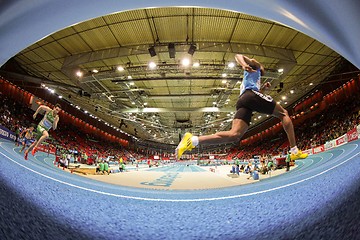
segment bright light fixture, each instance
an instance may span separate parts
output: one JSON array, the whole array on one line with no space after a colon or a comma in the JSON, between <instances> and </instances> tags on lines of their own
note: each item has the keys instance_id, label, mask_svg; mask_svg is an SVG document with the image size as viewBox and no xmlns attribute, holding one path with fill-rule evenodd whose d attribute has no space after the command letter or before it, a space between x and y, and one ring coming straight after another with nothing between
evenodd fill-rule
<instances>
[{"instance_id":1,"label":"bright light fixture","mask_svg":"<svg viewBox=\"0 0 360 240\"><path fill-rule=\"evenodd\" d=\"M222 77L227 77L227 75L228 74L224 73L223 72Z\"/></svg>"},{"instance_id":2,"label":"bright light fixture","mask_svg":"<svg viewBox=\"0 0 360 240\"><path fill-rule=\"evenodd\" d=\"M199 67L200 65L200 63L198 62L194 62L193 65L193 67Z\"/></svg>"},{"instance_id":3,"label":"bright light fixture","mask_svg":"<svg viewBox=\"0 0 360 240\"><path fill-rule=\"evenodd\" d=\"M149 62L149 65L148 65L150 69L155 69L157 65L156 64L155 62Z\"/></svg>"},{"instance_id":4,"label":"bright light fixture","mask_svg":"<svg viewBox=\"0 0 360 240\"><path fill-rule=\"evenodd\" d=\"M124 68L122 66L118 66L117 69L119 71L124 71Z\"/></svg>"},{"instance_id":5,"label":"bright light fixture","mask_svg":"<svg viewBox=\"0 0 360 240\"><path fill-rule=\"evenodd\" d=\"M183 60L182 58L181 64L185 67L189 66L190 64L190 60L188 58L184 58Z\"/></svg>"},{"instance_id":6,"label":"bright light fixture","mask_svg":"<svg viewBox=\"0 0 360 240\"><path fill-rule=\"evenodd\" d=\"M81 71L77 71L76 74L76 76L81 77L83 76L83 73Z\"/></svg>"},{"instance_id":7,"label":"bright light fixture","mask_svg":"<svg viewBox=\"0 0 360 240\"><path fill-rule=\"evenodd\" d=\"M234 68L235 67L235 63L234 62L230 62L228 65L229 68Z\"/></svg>"}]
</instances>

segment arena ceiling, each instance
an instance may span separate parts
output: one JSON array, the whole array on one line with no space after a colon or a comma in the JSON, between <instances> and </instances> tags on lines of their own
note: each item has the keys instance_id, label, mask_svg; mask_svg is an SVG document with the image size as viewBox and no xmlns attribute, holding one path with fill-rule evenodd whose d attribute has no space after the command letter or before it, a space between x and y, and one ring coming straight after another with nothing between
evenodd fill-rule
<instances>
[{"instance_id":1,"label":"arena ceiling","mask_svg":"<svg viewBox=\"0 0 360 240\"><path fill-rule=\"evenodd\" d=\"M196 134L209 134L230 128L243 72L239 66L232 66L236 52L255 58L262 63L267 71L262 81L270 81L272 86L268 93L285 107L294 103L313 89L329 75L342 58L338 53L316 40L298 31L271 21L237 12L207 8L179 7L162 7L126 11L99 17L73 25L52 34L21 51L14 58L29 75L39 78L46 86L54 89L56 93L95 117L100 119L118 129L122 120L125 124L120 130L144 139L166 143L177 144L179 132L190 131ZM252 124L257 124L269 118L268 116L255 114L252 119ZM185 58L189 60L189 66L182 65ZM149 66L150 62L155 63L154 69ZM81 71L82 76L77 75Z\"/></svg>"}]
</instances>

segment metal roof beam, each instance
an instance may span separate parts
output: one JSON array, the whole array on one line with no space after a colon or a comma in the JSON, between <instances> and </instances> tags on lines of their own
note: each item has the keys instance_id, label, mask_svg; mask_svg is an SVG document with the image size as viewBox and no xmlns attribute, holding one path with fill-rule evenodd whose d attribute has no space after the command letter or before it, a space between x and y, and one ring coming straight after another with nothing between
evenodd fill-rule
<instances>
[{"instance_id":1,"label":"metal roof beam","mask_svg":"<svg viewBox=\"0 0 360 240\"><path fill-rule=\"evenodd\" d=\"M175 112L233 112L236 110L233 108L227 108L209 107L206 107L202 108L133 108L123 109L117 112L124 113L156 113Z\"/></svg>"},{"instance_id":2,"label":"metal roof beam","mask_svg":"<svg viewBox=\"0 0 360 240\"><path fill-rule=\"evenodd\" d=\"M239 53L251 55L267 57L289 62L296 62L296 60L292 50L269 46L266 46L255 44L216 42L211 43L207 42L197 42L197 52L222 52ZM77 54L65 58L62 68L70 68L77 67L83 64L108 59L123 57L127 57L133 55L149 54L148 52L149 44L135 46L119 47ZM188 52L190 44L186 43L176 43L176 52ZM167 44L157 44L155 47L157 53L168 52Z\"/></svg>"}]
</instances>

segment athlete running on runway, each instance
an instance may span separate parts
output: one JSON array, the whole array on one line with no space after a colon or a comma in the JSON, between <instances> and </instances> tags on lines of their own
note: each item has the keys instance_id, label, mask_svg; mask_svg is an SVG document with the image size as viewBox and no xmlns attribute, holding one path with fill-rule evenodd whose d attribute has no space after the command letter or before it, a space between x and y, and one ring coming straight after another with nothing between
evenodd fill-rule
<instances>
[{"instance_id":1,"label":"athlete running on runway","mask_svg":"<svg viewBox=\"0 0 360 240\"><path fill-rule=\"evenodd\" d=\"M28 156L28 152L33 148L32 152L31 152L34 157L38 147L45 139L49 137L49 135L48 131L52 128L56 130L59 119L58 113L60 112L61 108L60 104L56 104L53 109L50 108L44 105L39 106L35 113L33 116L34 120L35 119L40 110L45 110L45 113L43 118L40 122L37 127L37 134L40 134L39 135L36 141L32 144L30 146L25 152L24 158L27 160Z\"/></svg>"},{"instance_id":2,"label":"athlete running on runway","mask_svg":"<svg viewBox=\"0 0 360 240\"><path fill-rule=\"evenodd\" d=\"M265 88L268 88L272 85L268 82L266 82L261 89L261 76L264 75L264 67L257 60L249 58L238 53L235 57L237 63L241 65L244 71L244 75L242 83L240 87L240 95L236 105L236 113L232 122L232 128L228 131L218 132L212 135L194 136L190 133L186 132L175 151L176 158L179 159L185 151L190 150L201 144L205 145L225 143L238 142L247 130L248 129L253 111L266 114L270 114L280 119L289 141L291 149L291 160L305 158L309 155L301 152L297 147L296 144L294 129L291 119L288 114L288 113L281 105L276 103L271 97L260 92Z\"/></svg>"},{"instance_id":3,"label":"athlete running on runway","mask_svg":"<svg viewBox=\"0 0 360 240\"><path fill-rule=\"evenodd\" d=\"M22 141L22 145L23 145L20 151L18 152L22 152L25 148L25 147L31 143L30 141L32 140L33 136L34 127L32 126L28 128L23 130L20 134L20 139L25 133L24 139Z\"/></svg>"}]
</instances>

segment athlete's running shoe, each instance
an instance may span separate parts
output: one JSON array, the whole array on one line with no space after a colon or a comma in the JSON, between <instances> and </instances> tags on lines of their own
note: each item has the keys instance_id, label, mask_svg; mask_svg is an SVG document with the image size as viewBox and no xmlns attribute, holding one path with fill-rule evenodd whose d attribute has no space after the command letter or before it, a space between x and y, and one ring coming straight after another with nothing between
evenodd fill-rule
<instances>
[{"instance_id":1,"label":"athlete's running shoe","mask_svg":"<svg viewBox=\"0 0 360 240\"><path fill-rule=\"evenodd\" d=\"M302 159L307 158L308 154L306 153L302 153L301 149L300 151L299 149L297 154L293 154L291 153L290 157L292 161L299 159Z\"/></svg>"},{"instance_id":2,"label":"athlete's running shoe","mask_svg":"<svg viewBox=\"0 0 360 240\"><path fill-rule=\"evenodd\" d=\"M191 137L194 136L191 133L187 132L183 137L179 144L175 150L175 154L177 159L180 159L183 154L185 151L193 149L194 147L192 143Z\"/></svg>"},{"instance_id":3,"label":"athlete's running shoe","mask_svg":"<svg viewBox=\"0 0 360 240\"><path fill-rule=\"evenodd\" d=\"M28 151L25 151L24 158L26 160L28 160Z\"/></svg>"},{"instance_id":4,"label":"athlete's running shoe","mask_svg":"<svg viewBox=\"0 0 360 240\"><path fill-rule=\"evenodd\" d=\"M37 151L37 147L34 147L31 153L33 156L34 156Z\"/></svg>"}]
</instances>

